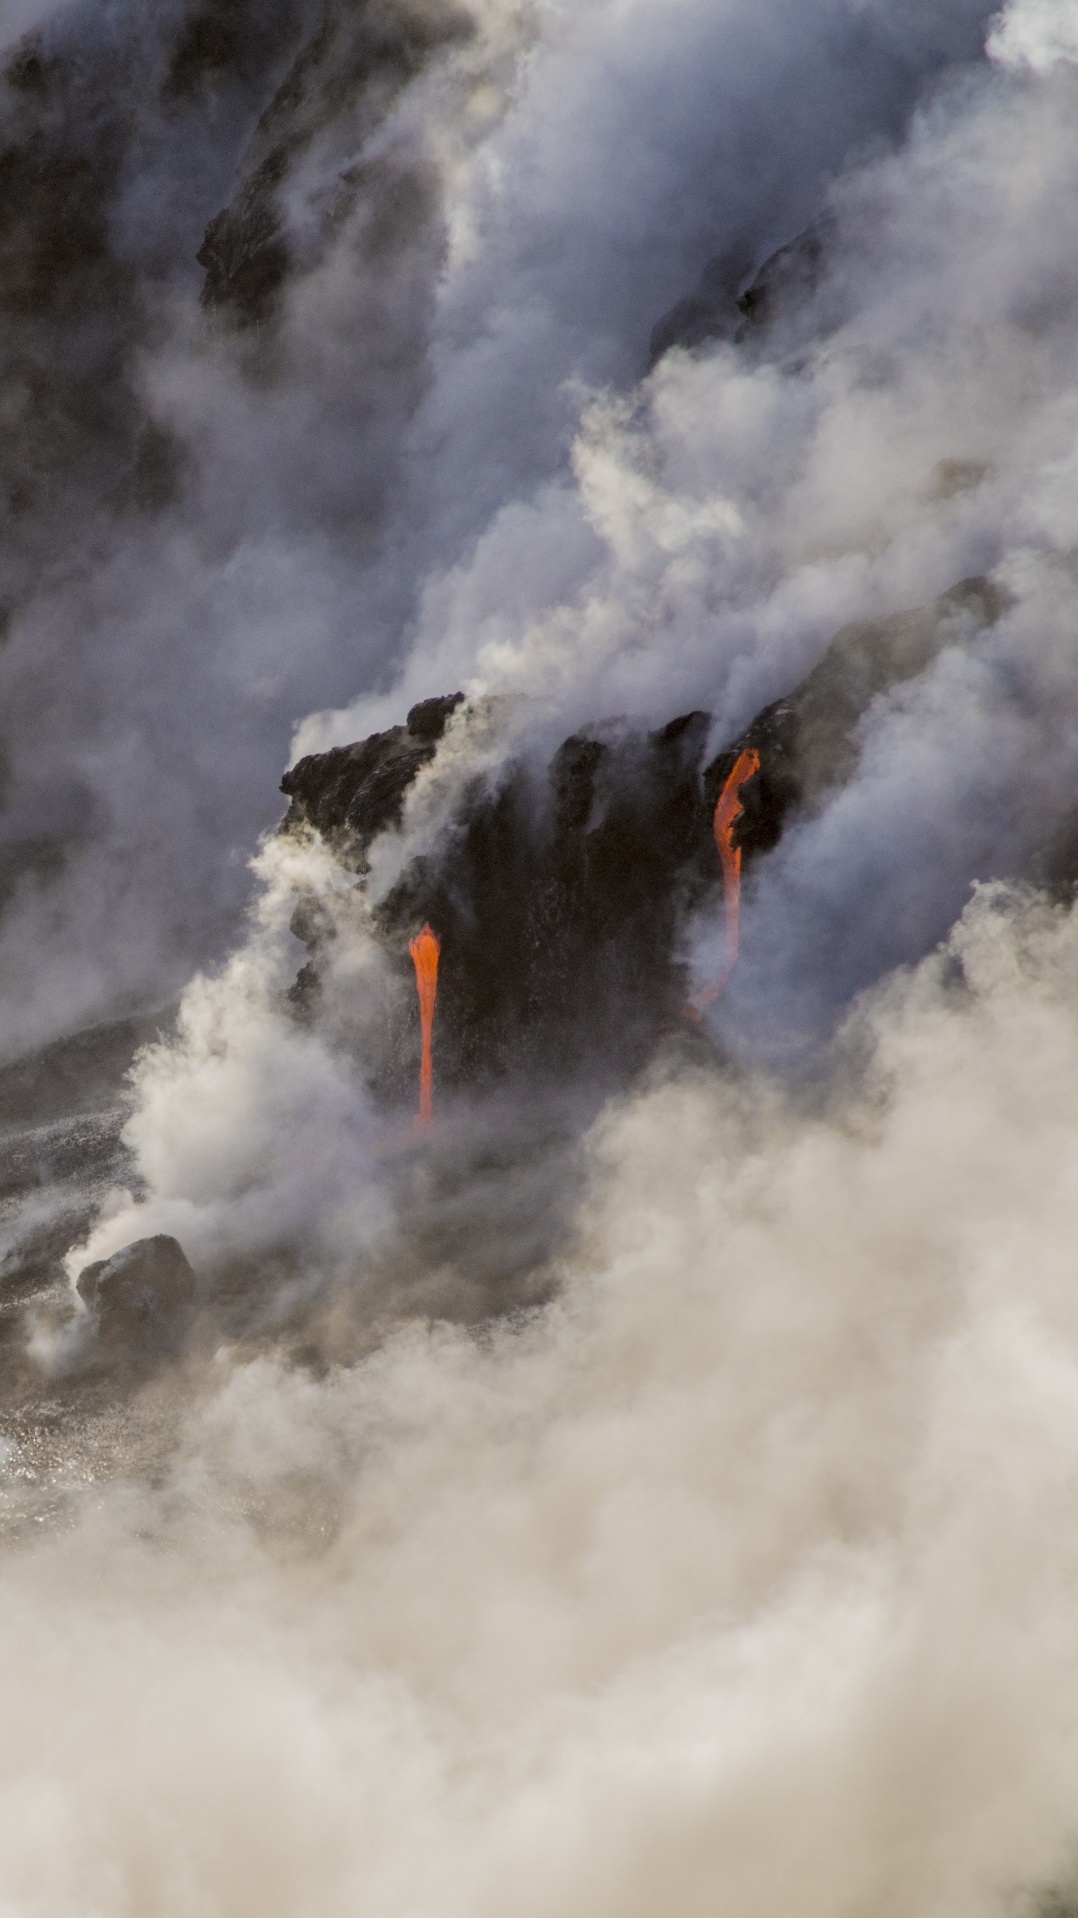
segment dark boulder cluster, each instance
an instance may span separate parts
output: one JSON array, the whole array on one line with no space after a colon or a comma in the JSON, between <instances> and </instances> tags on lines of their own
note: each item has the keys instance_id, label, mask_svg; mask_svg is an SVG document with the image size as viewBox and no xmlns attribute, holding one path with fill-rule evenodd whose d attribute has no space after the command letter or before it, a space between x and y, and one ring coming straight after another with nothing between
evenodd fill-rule
<instances>
[{"instance_id":1,"label":"dark boulder cluster","mask_svg":"<svg viewBox=\"0 0 1078 1918\"><path fill-rule=\"evenodd\" d=\"M592 1076L622 1078L646 1061L661 1033L684 1023L690 985L683 954L691 913L722 898L722 868L712 828L716 802L741 750L755 747L760 765L741 791L743 811L734 828L745 872L777 843L790 812L812 810L857 767L859 721L877 695L920 672L948 641L994 622L1003 610L1003 596L987 579L969 579L924 608L842 629L815 670L789 696L768 706L719 755L709 757L710 715L693 711L652 732L614 724L585 729L564 742L547 765L522 756L492 780L479 775L465 791L435 849L416 856L376 910L376 923L404 973L408 938L427 920L441 939L437 1050L441 1085L483 1083L508 1072L563 1075L567 1066ZM407 788L434 752L460 694L414 708L405 726L299 761L282 783L292 802L282 831L316 830L360 879L374 838L400 823ZM332 929L314 901L303 901L292 924L311 954L292 996L301 1015L317 1019L320 967ZM414 1045L392 1044L379 1071L389 1092L412 1088Z\"/></svg>"}]
</instances>

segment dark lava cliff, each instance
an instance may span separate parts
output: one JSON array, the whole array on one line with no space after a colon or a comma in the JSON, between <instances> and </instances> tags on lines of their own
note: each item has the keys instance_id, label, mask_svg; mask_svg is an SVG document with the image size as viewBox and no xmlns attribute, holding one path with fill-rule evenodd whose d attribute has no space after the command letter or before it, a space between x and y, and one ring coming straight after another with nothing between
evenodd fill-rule
<instances>
[{"instance_id":1,"label":"dark lava cliff","mask_svg":"<svg viewBox=\"0 0 1078 1918\"><path fill-rule=\"evenodd\" d=\"M760 768L744 787L736 837L749 886L755 864L776 845L789 818L816 808L857 769L860 724L875 699L920 673L944 646L966 640L998 618L1006 601L991 581L964 580L929 606L841 630L818 665L792 693L762 710L743 733L717 753L709 752L712 716L697 710L647 732L616 721L584 729L565 741L546 765L525 756L468 783L433 848L414 857L375 911L376 925L402 972L408 972L407 939L428 920L442 941L437 1027L437 1067L441 1085L484 1084L510 1073L620 1081L644 1065L661 1034L684 1024L691 986L685 960L689 920L702 907L722 908L722 873L713 833L715 803L741 749L755 747ZM463 697L457 694L413 707L405 724L358 743L301 759L281 783L291 802L282 831L316 830L361 884L374 839L400 826L406 794L421 769L430 763ZM298 1016L318 1019L321 959L335 929L316 899L304 899L292 924L310 954L291 994ZM414 1081L414 1035L392 1035L372 1077L388 1093L403 1095Z\"/></svg>"}]
</instances>

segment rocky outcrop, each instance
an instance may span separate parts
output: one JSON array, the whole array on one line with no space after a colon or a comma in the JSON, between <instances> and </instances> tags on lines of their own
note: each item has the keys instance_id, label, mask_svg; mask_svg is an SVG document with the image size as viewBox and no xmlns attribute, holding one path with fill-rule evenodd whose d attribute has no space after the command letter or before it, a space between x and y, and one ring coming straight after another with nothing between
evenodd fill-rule
<instances>
[{"instance_id":1,"label":"rocky outcrop","mask_svg":"<svg viewBox=\"0 0 1078 1918\"><path fill-rule=\"evenodd\" d=\"M400 823L404 797L420 768L432 759L451 713L461 704L463 694L425 700L410 709L405 723L357 743L300 759L281 780L281 789L292 801L281 830L288 832L308 826L323 834L346 863L361 870L369 845L379 833Z\"/></svg>"},{"instance_id":2,"label":"rocky outcrop","mask_svg":"<svg viewBox=\"0 0 1078 1918\"><path fill-rule=\"evenodd\" d=\"M766 707L739 738L709 760L710 715L693 711L650 733L616 723L585 729L564 742L546 768L522 760L468 786L435 850L416 856L375 912L382 934L406 974L408 937L428 919L442 940L438 1009L439 1082L473 1083L508 1071L563 1072L567 1058L581 1074L621 1076L646 1060L662 1030L682 1022L690 985L681 955L692 912L721 896L722 874L712 829L716 800L740 750L755 747L760 768L742 789L743 814L736 827L745 873L776 844L792 811L812 811L857 768L860 721L875 696L921 672L943 646L995 621L1004 597L988 580L970 578L927 607L842 629L814 671L790 695ZM413 709L405 726L300 762L282 783L292 802L283 830L314 827L329 841L341 862L362 876L373 837L399 823L408 786L435 750L457 695ZM333 926L310 899L301 903L292 925L311 953L292 999L305 1016L316 1017L320 965ZM411 1086L414 1065L407 1047L389 1044L383 1082Z\"/></svg>"},{"instance_id":3,"label":"rocky outcrop","mask_svg":"<svg viewBox=\"0 0 1078 1918\"><path fill-rule=\"evenodd\" d=\"M634 1070L652 1050L658 1030L682 1017L687 981L677 957L681 928L715 883L717 865L702 764L709 727L708 715L693 712L652 733L616 727L585 731L564 742L547 769L517 763L493 788L479 782L465 798L437 851L415 859L379 910L386 936L399 949L417 925L428 919L442 940L438 1055L440 1080L476 1082L505 1071L562 1074L566 1065L591 1077Z\"/></svg>"},{"instance_id":4,"label":"rocky outcrop","mask_svg":"<svg viewBox=\"0 0 1078 1918\"><path fill-rule=\"evenodd\" d=\"M753 745L760 755L760 775L744 792L745 816L738 830L746 859L776 843L789 808L815 809L829 792L853 776L860 755L858 723L876 697L920 674L945 645L996 623L1009 602L1004 592L984 577L961 581L929 606L902 612L883 620L852 623L840 630L817 666L790 695L766 707L709 771L710 786L717 789L741 749Z\"/></svg>"}]
</instances>

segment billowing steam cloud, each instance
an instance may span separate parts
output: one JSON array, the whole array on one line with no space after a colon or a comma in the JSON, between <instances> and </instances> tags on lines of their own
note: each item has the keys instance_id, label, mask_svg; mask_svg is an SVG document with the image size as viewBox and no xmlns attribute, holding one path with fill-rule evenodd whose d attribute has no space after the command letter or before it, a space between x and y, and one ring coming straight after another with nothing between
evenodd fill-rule
<instances>
[{"instance_id":1,"label":"billowing steam cloud","mask_svg":"<svg viewBox=\"0 0 1078 1918\"><path fill-rule=\"evenodd\" d=\"M596 550L562 486L583 381L629 388L646 360L649 330L716 251L736 249L750 265L816 214L828 180L861 145L898 135L926 74L978 53L984 6L714 5L681 0L672 12L593 5L542 21L524 5L345 7L311 0L179 1L163 8L66 6L12 53L2 94L4 265L0 335L9 370L3 454L13 525L0 586L9 626L0 672L8 773L4 818L3 1034L8 1053L86 1018L170 999L196 963L221 955L246 894L245 859L277 811L276 786L292 730L305 713L388 687L402 670L421 680L452 665L454 618L427 611L450 635L441 660L410 636L417 609L444 597L431 572L473 582L455 617L485 623L492 592L505 619L552 607Z\"/></svg>"},{"instance_id":2,"label":"billowing steam cloud","mask_svg":"<svg viewBox=\"0 0 1078 1918\"><path fill-rule=\"evenodd\" d=\"M1004 7L989 36L988 47L990 54L1003 65L1018 69L1026 66L1039 76L1047 73L1061 60L1078 59L1078 29L1073 10L1065 0L1024 0L1024 4L1009 4Z\"/></svg>"},{"instance_id":3,"label":"billowing steam cloud","mask_svg":"<svg viewBox=\"0 0 1078 1918\"><path fill-rule=\"evenodd\" d=\"M879 1905L895 1913L1032 1911L1072 1861L1078 1698L1074 1692L1078 1329L1073 1280L1078 948L1072 919L999 891L980 895L945 953L880 991L848 1038L863 1091L807 1112L761 1087L661 1081L606 1121L591 1145L591 1190L556 1306L477 1341L451 1329L405 1329L363 1365L316 1380L265 1357L191 1380L180 1449L155 1492L120 1485L73 1504L74 1528L7 1558L0 1575L12 1654L3 1664L5 1838L0 1885L15 1910L245 1910L335 1912L579 1914L780 1905L791 1893L812 1916ZM149 1442L176 1414L167 1401L143 1407Z\"/></svg>"},{"instance_id":4,"label":"billowing steam cloud","mask_svg":"<svg viewBox=\"0 0 1078 1918\"><path fill-rule=\"evenodd\" d=\"M571 1918L776 1909L970 1918L1071 1911L1076 1849L1078 1317L1074 1285L1078 926L1066 895L1078 807L1078 29L1072 4L709 4L343 8L248 2L243 8L52 9L9 59L1 184L11 264L0 329L11 362L4 654L7 1048L183 992L177 1026L136 1064L126 1169L87 1219L68 1271L156 1233L179 1237L201 1282L201 1318L181 1357L115 1389L87 1366L86 1316L39 1309L26 1362L39 1385L5 1421L0 1904L42 1918L74 1911ZM944 605L929 663L865 708L850 777L803 810L742 884L739 962L706 1012L713 1046L672 1043L601 1114L567 1058L551 1084L461 1093L422 1135L371 1092L363 1061L414 988L376 936L376 910L416 849L437 850L465 780L605 717L654 726L701 707L717 750L806 676L841 626ZM410 700L467 690L360 885L312 835L269 838L282 760L400 719ZM756 330L738 329L736 300L768 256L812 223L814 268ZM331 930L319 1020L295 1014L295 900ZM699 986L721 970L722 891L686 933ZM687 299L712 318L687 344L663 318Z\"/></svg>"}]
</instances>

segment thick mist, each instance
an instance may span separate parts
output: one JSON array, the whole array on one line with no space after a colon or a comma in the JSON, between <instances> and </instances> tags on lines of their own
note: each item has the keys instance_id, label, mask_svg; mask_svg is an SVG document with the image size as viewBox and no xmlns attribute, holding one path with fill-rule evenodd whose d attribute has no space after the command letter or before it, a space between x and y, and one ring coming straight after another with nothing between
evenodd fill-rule
<instances>
[{"instance_id":1,"label":"thick mist","mask_svg":"<svg viewBox=\"0 0 1078 1918\"><path fill-rule=\"evenodd\" d=\"M797 1909L810 1918L1069 1918L1076 1886L1078 1310L1073 1282L1078 1098L1078 922L1071 907L1078 770L1075 592L1078 342L1078 9L1062 0L967 5L591 0L585 5L126 5L29 10L3 32L0 341L11 368L0 472L10 510L3 560L2 1049L9 1056L122 1012L165 1009L114 1108L28 1120L17 1151L46 1170L0 1191L0 1252L31 1225L52 1236L22 1295L0 1270L1 1907L17 1915L603 1918ZM804 680L840 629L943 603L927 664L864 708L843 781L821 789L745 876L738 966L699 1026L664 1033L649 1067L611 1094L568 1056L537 1075L439 1093L431 1131L374 1088L366 1064L411 1003L376 913L410 860L450 843L462 792L597 719L651 728L700 707L715 752ZM352 740L459 686L467 695L358 879L314 833L273 834L288 756ZM110 1365L75 1281L90 1263L159 1233L180 1240L199 1288L189 1334L153 1362ZM655 326L722 256L737 290L812 221L823 267L760 328L649 353ZM296 1011L296 902L328 928L319 1017ZM718 896L685 925L688 974L713 978L724 935ZM78 1207L54 1141L71 1124Z\"/></svg>"},{"instance_id":2,"label":"thick mist","mask_svg":"<svg viewBox=\"0 0 1078 1918\"><path fill-rule=\"evenodd\" d=\"M156 1485L53 1483L67 1526L7 1552L0 1571L11 1655L0 1668L7 1739L0 1886L19 1912L265 1910L585 1914L781 1904L790 1890L812 1915L876 1905L896 1913L1036 1911L1073 1863L1075 1471L1078 1341L1072 1278L1078 955L1071 916L1001 889L980 893L947 948L864 1003L843 1040L848 1080L809 1108L764 1083L662 1076L605 1118L587 1144L589 1190L553 1306L475 1338L445 1325L406 1325L363 1363L322 1376L224 1350L173 1399L145 1397L126 1444L170 1433ZM42 1492L8 1471L8 1521L31 1526Z\"/></svg>"}]
</instances>

